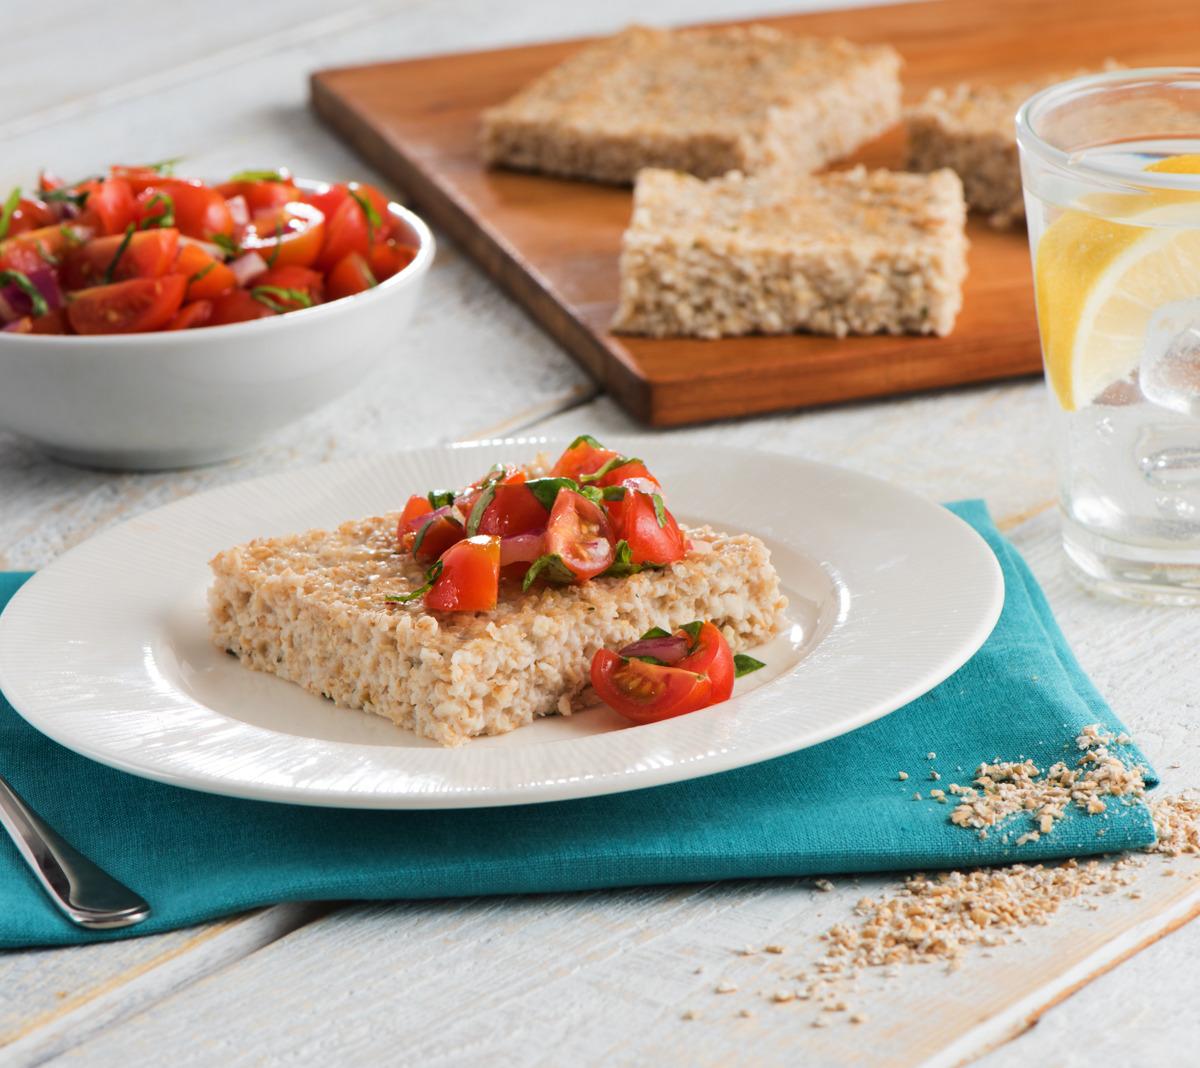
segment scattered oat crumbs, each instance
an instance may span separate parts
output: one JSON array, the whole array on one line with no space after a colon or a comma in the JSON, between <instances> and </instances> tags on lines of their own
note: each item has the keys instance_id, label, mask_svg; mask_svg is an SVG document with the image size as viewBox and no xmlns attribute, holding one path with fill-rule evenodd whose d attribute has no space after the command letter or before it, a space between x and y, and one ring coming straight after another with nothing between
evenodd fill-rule
<instances>
[{"instance_id":1,"label":"scattered oat crumbs","mask_svg":"<svg viewBox=\"0 0 1200 1068\"><path fill-rule=\"evenodd\" d=\"M834 890L834 886L832 882L825 878L818 878L814 883L816 890L823 892L830 892Z\"/></svg>"},{"instance_id":2,"label":"scattered oat crumbs","mask_svg":"<svg viewBox=\"0 0 1200 1068\"><path fill-rule=\"evenodd\" d=\"M920 792L915 792L912 796L912 800L917 801L922 800L922 796Z\"/></svg>"},{"instance_id":3,"label":"scattered oat crumbs","mask_svg":"<svg viewBox=\"0 0 1200 1068\"><path fill-rule=\"evenodd\" d=\"M929 795L931 799L945 802L946 798L946 794L942 789L934 788L929 791Z\"/></svg>"},{"instance_id":4,"label":"scattered oat crumbs","mask_svg":"<svg viewBox=\"0 0 1200 1068\"><path fill-rule=\"evenodd\" d=\"M811 1026L815 1028L822 1028L828 1026L828 1019L822 1016L817 1016L811 1021Z\"/></svg>"},{"instance_id":5,"label":"scattered oat crumbs","mask_svg":"<svg viewBox=\"0 0 1200 1068\"><path fill-rule=\"evenodd\" d=\"M906 781L909 777L906 771L902 770L898 772L898 781Z\"/></svg>"},{"instance_id":6,"label":"scattered oat crumbs","mask_svg":"<svg viewBox=\"0 0 1200 1068\"><path fill-rule=\"evenodd\" d=\"M1156 832L1156 843L1148 851L1174 857L1182 855L1200 855L1200 799L1186 794L1159 798L1150 806Z\"/></svg>"},{"instance_id":7,"label":"scattered oat crumbs","mask_svg":"<svg viewBox=\"0 0 1200 1068\"><path fill-rule=\"evenodd\" d=\"M932 751L927 753L927 760L933 760L937 758L936 752Z\"/></svg>"},{"instance_id":8,"label":"scattered oat crumbs","mask_svg":"<svg viewBox=\"0 0 1200 1068\"><path fill-rule=\"evenodd\" d=\"M693 970L693 974L699 975L704 972L704 966L700 965Z\"/></svg>"},{"instance_id":9,"label":"scattered oat crumbs","mask_svg":"<svg viewBox=\"0 0 1200 1068\"><path fill-rule=\"evenodd\" d=\"M940 781L941 775L936 771L931 771L929 775L929 779L933 781Z\"/></svg>"},{"instance_id":10,"label":"scattered oat crumbs","mask_svg":"<svg viewBox=\"0 0 1200 1068\"><path fill-rule=\"evenodd\" d=\"M695 1009L686 1009L681 1015L682 1020L693 1021L699 1019L700 1015Z\"/></svg>"},{"instance_id":11,"label":"scattered oat crumbs","mask_svg":"<svg viewBox=\"0 0 1200 1068\"><path fill-rule=\"evenodd\" d=\"M867 1018L866 1014L860 1012L856 1012L850 1015L849 1020L850 1024L861 1024L866 1022Z\"/></svg>"},{"instance_id":12,"label":"scattered oat crumbs","mask_svg":"<svg viewBox=\"0 0 1200 1068\"><path fill-rule=\"evenodd\" d=\"M738 986L731 981L725 980L717 984L714 991L718 994L727 994L735 992L738 990Z\"/></svg>"},{"instance_id":13,"label":"scattered oat crumbs","mask_svg":"<svg viewBox=\"0 0 1200 1068\"><path fill-rule=\"evenodd\" d=\"M782 954L786 951L786 947L784 945L775 943L765 945L764 952L771 954Z\"/></svg>"},{"instance_id":14,"label":"scattered oat crumbs","mask_svg":"<svg viewBox=\"0 0 1200 1068\"><path fill-rule=\"evenodd\" d=\"M777 1003L785 1003L793 1001L795 997L795 992L790 989L781 988L775 991L772 995L772 1000Z\"/></svg>"},{"instance_id":15,"label":"scattered oat crumbs","mask_svg":"<svg viewBox=\"0 0 1200 1068\"><path fill-rule=\"evenodd\" d=\"M753 1011L748 1008L743 1008L739 1011L738 1015L743 1018L750 1018L754 1015Z\"/></svg>"}]
</instances>

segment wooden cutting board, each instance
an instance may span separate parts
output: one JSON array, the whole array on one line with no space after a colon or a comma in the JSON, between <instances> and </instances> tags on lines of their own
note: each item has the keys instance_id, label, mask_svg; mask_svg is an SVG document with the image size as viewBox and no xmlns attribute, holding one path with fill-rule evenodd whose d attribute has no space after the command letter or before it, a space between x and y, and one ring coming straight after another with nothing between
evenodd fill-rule
<instances>
[{"instance_id":1,"label":"wooden cutting board","mask_svg":"<svg viewBox=\"0 0 1200 1068\"><path fill-rule=\"evenodd\" d=\"M581 46L577 40L317 72L312 79L312 105L320 116L404 191L418 210L461 245L635 417L653 426L668 426L1021 375L1041 371L1025 231L996 232L976 218L969 225L971 249L963 312L951 337L937 338L875 336L840 340L807 335L709 340L623 338L607 332L618 292L617 255L631 206L630 190L483 168L475 148L478 115ZM1004 0L936 0L932 2L763 19L787 31L893 44L904 57L905 100L915 100L931 87L968 79L1005 82L1114 59L1133 66L1195 61L1200 41L1197 0ZM854 161L898 168L904 158L903 132L898 128L861 151Z\"/></svg>"}]
</instances>

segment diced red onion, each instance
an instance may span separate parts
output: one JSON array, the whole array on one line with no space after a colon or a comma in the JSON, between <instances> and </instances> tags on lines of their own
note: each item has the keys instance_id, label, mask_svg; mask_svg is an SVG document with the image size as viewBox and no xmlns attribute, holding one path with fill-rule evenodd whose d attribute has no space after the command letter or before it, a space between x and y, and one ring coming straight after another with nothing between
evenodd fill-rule
<instances>
[{"instance_id":1,"label":"diced red onion","mask_svg":"<svg viewBox=\"0 0 1200 1068\"><path fill-rule=\"evenodd\" d=\"M228 265L233 272L239 285L245 286L251 281L268 270L268 266L265 260L256 252L251 251L243 254Z\"/></svg>"},{"instance_id":2,"label":"diced red onion","mask_svg":"<svg viewBox=\"0 0 1200 1068\"><path fill-rule=\"evenodd\" d=\"M676 663L684 659L688 654L689 641L684 637L669 636L662 637L642 639L626 646L619 651L619 655L626 658L631 657L651 656L668 664Z\"/></svg>"},{"instance_id":3,"label":"diced red onion","mask_svg":"<svg viewBox=\"0 0 1200 1068\"><path fill-rule=\"evenodd\" d=\"M226 200L226 203L235 226L242 227L249 223L249 212L247 202L244 196L239 194Z\"/></svg>"},{"instance_id":4,"label":"diced red onion","mask_svg":"<svg viewBox=\"0 0 1200 1068\"><path fill-rule=\"evenodd\" d=\"M36 287L46 301L51 310L59 308L63 305L63 298L57 275L54 270L48 266L30 271L27 276Z\"/></svg>"},{"instance_id":5,"label":"diced red onion","mask_svg":"<svg viewBox=\"0 0 1200 1068\"><path fill-rule=\"evenodd\" d=\"M20 317L8 323L0 329L0 332L25 333L31 332L31 320L27 317Z\"/></svg>"},{"instance_id":6,"label":"diced red onion","mask_svg":"<svg viewBox=\"0 0 1200 1068\"><path fill-rule=\"evenodd\" d=\"M510 564L532 562L545 553L545 538L544 533L527 533L502 538L500 548L500 562L502 567Z\"/></svg>"},{"instance_id":7,"label":"diced red onion","mask_svg":"<svg viewBox=\"0 0 1200 1068\"><path fill-rule=\"evenodd\" d=\"M626 488L652 495L658 493L661 497L662 493L661 487L657 483L650 479L639 476L622 480L621 485Z\"/></svg>"},{"instance_id":8,"label":"diced red onion","mask_svg":"<svg viewBox=\"0 0 1200 1068\"><path fill-rule=\"evenodd\" d=\"M33 301L29 294L12 282L0 288L0 320L8 323L33 313ZM55 272L47 266L30 271L26 276L42 296L49 310L57 309L62 306L62 295Z\"/></svg>"}]
</instances>

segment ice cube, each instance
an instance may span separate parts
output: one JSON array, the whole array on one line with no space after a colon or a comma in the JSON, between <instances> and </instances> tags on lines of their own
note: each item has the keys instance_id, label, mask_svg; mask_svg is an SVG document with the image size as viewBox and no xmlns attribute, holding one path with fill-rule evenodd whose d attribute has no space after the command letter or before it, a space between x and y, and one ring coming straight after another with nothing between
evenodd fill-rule
<instances>
[{"instance_id":1,"label":"ice cube","mask_svg":"<svg viewBox=\"0 0 1200 1068\"><path fill-rule=\"evenodd\" d=\"M1139 378L1140 387L1145 397L1158 406L1190 416L1200 416L1200 297L1166 304L1155 310L1147 329Z\"/></svg>"}]
</instances>

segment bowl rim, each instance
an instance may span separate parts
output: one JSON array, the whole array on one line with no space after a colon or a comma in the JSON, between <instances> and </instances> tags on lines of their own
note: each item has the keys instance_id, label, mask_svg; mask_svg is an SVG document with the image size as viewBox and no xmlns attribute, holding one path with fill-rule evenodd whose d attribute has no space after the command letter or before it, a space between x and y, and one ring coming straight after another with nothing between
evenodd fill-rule
<instances>
[{"instance_id":1,"label":"bowl rim","mask_svg":"<svg viewBox=\"0 0 1200 1068\"><path fill-rule=\"evenodd\" d=\"M388 212L401 219L417 238L417 250L413 260L394 275L368 290L307 308L301 308L276 316L191 330L138 332L92 335L9 333L0 332L0 346L36 346L65 343L72 347L135 346L206 344L205 338L225 339L240 336L264 336L265 332L291 329L297 321L310 324L317 317L344 314L352 307L362 307L369 301L379 301L427 272L435 254L436 242L430 227L417 213L395 201L388 201Z\"/></svg>"}]
</instances>

